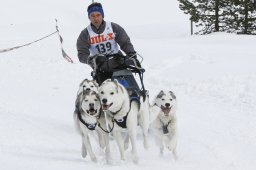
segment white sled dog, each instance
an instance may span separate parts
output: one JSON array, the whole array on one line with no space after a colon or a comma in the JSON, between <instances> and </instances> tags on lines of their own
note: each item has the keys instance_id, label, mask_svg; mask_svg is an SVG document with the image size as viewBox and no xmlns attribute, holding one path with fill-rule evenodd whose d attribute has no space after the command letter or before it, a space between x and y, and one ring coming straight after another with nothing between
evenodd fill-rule
<instances>
[{"instance_id":1,"label":"white sled dog","mask_svg":"<svg viewBox=\"0 0 256 170\"><path fill-rule=\"evenodd\" d=\"M138 163L138 156L136 144L136 137L138 120L139 108L139 103L135 101L130 101L130 99L127 91L123 85L119 84L117 80L113 81L109 79L105 80L99 88L99 94L102 106L102 109L108 113L112 119L109 124L111 130L113 130L113 136L116 141L119 148L120 153L121 157L121 161L125 159L124 150L128 146L128 142L131 141L132 151L133 157L132 158L134 163ZM141 115L139 118L141 119L146 117L148 119L150 115L146 116ZM126 133L127 136L123 138L122 133ZM147 120L145 124L150 122ZM150 125L145 125L146 127ZM141 114L145 112L141 112ZM144 143L145 145L145 140Z\"/></svg>"},{"instance_id":2,"label":"white sled dog","mask_svg":"<svg viewBox=\"0 0 256 170\"><path fill-rule=\"evenodd\" d=\"M88 80L87 78L85 79L80 83L78 92L77 93L77 97L82 91L91 90L97 92L98 90L98 83L94 80Z\"/></svg>"},{"instance_id":3,"label":"white sled dog","mask_svg":"<svg viewBox=\"0 0 256 170\"><path fill-rule=\"evenodd\" d=\"M157 145L160 147L160 153L163 154L164 148L168 148L172 152L175 159L177 159L177 154L176 150L177 142L177 129L176 108L176 98L175 94L171 91L167 92L168 91L160 91L160 92L155 99L153 103L153 106L157 106L161 109L160 112L154 113L150 113L157 115L156 119L153 121L151 125L153 133L154 133Z\"/></svg>"},{"instance_id":4,"label":"white sled dog","mask_svg":"<svg viewBox=\"0 0 256 170\"><path fill-rule=\"evenodd\" d=\"M83 158L85 158L88 150L90 157L92 161L97 162L97 160L92 148L90 141L91 136L92 137L99 141L100 148L104 149L105 147L105 155L107 163L109 162L110 158L109 142L108 135L104 132L102 130L99 126L99 124L104 127L106 128L105 119L103 114L102 113L100 101L98 94L94 91L89 90L87 89L79 94L76 101L76 109L74 113L74 119L76 128L80 134L82 138L82 146L81 153Z\"/></svg>"}]
</instances>

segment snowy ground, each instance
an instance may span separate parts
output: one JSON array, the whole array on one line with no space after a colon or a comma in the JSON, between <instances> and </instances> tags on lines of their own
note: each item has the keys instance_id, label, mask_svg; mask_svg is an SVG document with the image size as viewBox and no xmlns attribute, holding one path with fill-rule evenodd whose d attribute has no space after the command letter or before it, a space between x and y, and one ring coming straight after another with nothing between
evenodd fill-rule
<instances>
[{"instance_id":1,"label":"snowy ground","mask_svg":"<svg viewBox=\"0 0 256 170\"><path fill-rule=\"evenodd\" d=\"M178 129L179 133L178 150L179 158L176 162L168 151L161 157L151 135L149 151L143 149L140 134L138 134L138 141L140 161L138 165L133 164L128 150L126 163L119 161L119 154L114 141L111 142L113 165L107 165L99 149L95 148L100 161L96 163L91 162L88 156L84 161L80 155L80 138L74 128L72 117L77 88L81 80L90 77L90 68L78 62L75 47L76 39L82 29L89 23L85 12L90 1L75 1L24 0L17 1L9 0L1 3L0 12L1 17L0 30L0 50L32 41L40 37L55 31L54 18L58 18L60 30L64 40L64 47L76 64L69 64L62 58L57 35L30 46L6 53L0 53L0 161L1 169L7 170L20 169L35 169L39 170L52 169L128 169L175 169L179 170L184 169L204 170L209 169L225 169L250 170L255 169L256 143L256 84L255 51L256 37L219 33L203 36L190 36L188 18L179 11L177 0L159 0L157 4L144 0L138 2L134 0L126 1L102 1L105 8L106 20L117 22L124 27L130 36L137 50L144 58L143 65L146 69L145 84L150 93L151 101L161 89L174 91L178 99Z\"/></svg>"}]
</instances>

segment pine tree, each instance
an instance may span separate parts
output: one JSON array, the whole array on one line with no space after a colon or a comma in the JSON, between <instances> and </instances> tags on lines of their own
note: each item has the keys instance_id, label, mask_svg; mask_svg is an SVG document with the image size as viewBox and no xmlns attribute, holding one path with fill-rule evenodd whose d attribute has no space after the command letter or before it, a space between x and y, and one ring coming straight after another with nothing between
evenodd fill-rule
<instances>
[{"instance_id":1,"label":"pine tree","mask_svg":"<svg viewBox=\"0 0 256 170\"><path fill-rule=\"evenodd\" d=\"M238 33L245 34L254 34L256 33L255 29L256 31L256 2L253 0L242 0L241 2L240 0L236 7L239 12L240 16L239 14L238 22L240 23L240 26L238 30Z\"/></svg>"},{"instance_id":2,"label":"pine tree","mask_svg":"<svg viewBox=\"0 0 256 170\"><path fill-rule=\"evenodd\" d=\"M237 8L235 8L236 5L234 4L238 4L240 0L227 0L222 3L222 10L221 8L222 14L222 27L224 27L222 31L229 32L236 32L239 28L241 24L239 20L239 12Z\"/></svg>"},{"instance_id":3,"label":"pine tree","mask_svg":"<svg viewBox=\"0 0 256 170\"><path fill-rule=\"evenodd\" d=\"M199 14L197 10L196 11L196 6L192 3L187 0L177 0L180 1L180 6L179 4L180 9L184 11L185 14L189 14L190 16L190 20L194 22L198 22L199 20Z\"/></svg>"},{"instance_id":4,"label":"pine tree","mask_svg":"<svg viewBox=\"0 0 256 170\"><path fill-rule=\"evenodd\" d=\"M195 22L197 27L202 26L203 29L197 33L207 34L213 32L221 31L222 29L220 21L221 15L220 10L220 6L224 0L177 0L181 3L180 4L179 6L181 10L183 10L185 14L190 14L191 16L191 21Z\"/></svg>"},{"instance_id":5,"label":"pine tree","mask_svg":"<svg viewBox=\"0 0 256 170\"><path fill-rule=\"evenodd\" d=\"M206 34L219 31L226 32L235 32L245 34L252 34L256 32L256 16L255 12L256 6L256 0L178 0L180 3L179 8L183 10L185 14L191 15L190 20L196 23L195 26L202 28L198 33Z\"/></svg>"}]
</instances>

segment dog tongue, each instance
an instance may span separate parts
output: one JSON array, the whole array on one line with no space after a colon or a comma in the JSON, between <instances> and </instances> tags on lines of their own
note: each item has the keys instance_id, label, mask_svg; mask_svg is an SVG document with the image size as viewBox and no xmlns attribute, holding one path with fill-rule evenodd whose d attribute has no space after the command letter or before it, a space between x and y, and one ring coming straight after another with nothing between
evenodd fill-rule
<instances>
[{"instance_id":1,"label":"dog tongue","mask_svg":"<svg viewBox=\"0 0 256 170\"><path fill-rule=\"evenodd\" d=\"M102 105L102 109L105 110L106 110L110 107L107 105Z\"/></svg>"},{"instance_id":2,"label":"dog tongue","mask_svg":"<svg viewBox=\"0 0 256 170\"><path fill-rule=\"evenodd\" d=\"M111 107L113 103L112 103L108 105L107 104L103 104L102 107L103 110L107 110Z\"/></svg>"},{"instance_id":3,"label":"dog tongue","mask_svg":"<svg viewBox=\"0 0 256 170\"><path fill-rule=\"evenodd\" d=\"M172 108L167 107L169 108L161 106L162 111L163 111L166 116L168 115L171 109Z\"/></svg>"},{"instance_id":4,"label":"dog tongue","mask_svg":"<svg viewBox=\"0 0 256 170\"><path fill-rule=\"evenodd\" d=\"M90 114L90 115L94 115L96 112L96 110L92 109L89 110Z\"/></svg>"}]
</instances>

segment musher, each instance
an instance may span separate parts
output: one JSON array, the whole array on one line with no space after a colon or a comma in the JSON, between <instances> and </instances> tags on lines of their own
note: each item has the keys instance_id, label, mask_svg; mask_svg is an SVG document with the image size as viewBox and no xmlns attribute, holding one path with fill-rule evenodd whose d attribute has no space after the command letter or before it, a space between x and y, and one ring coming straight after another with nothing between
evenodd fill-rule
<instances>
[{"instance_id":1,"label":"musher","mask_svg":"<svg viewBox=\"0 0 256 170\"><path fill-rule=\"evenodd\" d=\"M93 77L97 81L99 85L105 80L112 77L114 70L119 69L123 69L127 65L134 65L134 60L140 67L140 63L138 62L136 52L131 42L129 37L126 32L121 26L117 24L112 22L108 22L104 20L104 12L101 3L96 2L89 5L87 9L89 19L91 23L81 32L77 40L77 48L79 61L86 64L89 64L92 68L97 70ZM120 51L119 46L125 54L125 55ZM92 62L96 57L96 63ZM108 57L108 59L105 58Z\"/></svg>"}]
</instances>

